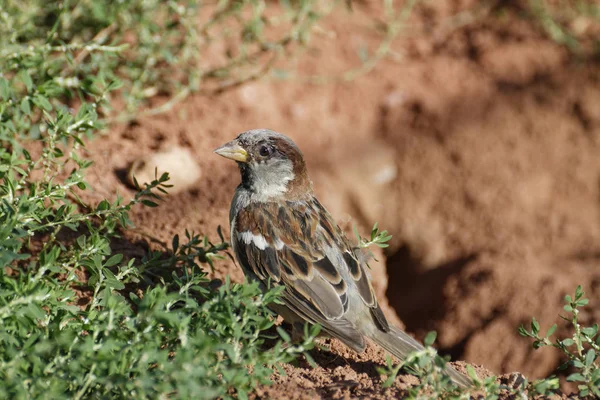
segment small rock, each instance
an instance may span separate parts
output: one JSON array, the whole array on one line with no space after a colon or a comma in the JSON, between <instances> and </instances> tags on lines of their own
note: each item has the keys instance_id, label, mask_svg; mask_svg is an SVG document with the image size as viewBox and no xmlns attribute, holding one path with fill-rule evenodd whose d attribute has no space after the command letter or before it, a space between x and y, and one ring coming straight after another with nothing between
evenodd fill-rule
<instances>
[{"instance_id":1,"label":"small rock","mask_svg":"<svg viewBox=\"0 0 600 400\"><path fill-rule=\"evenodd\" d=\"M167 190L171 194L180 192L186 190L196 182L201 176L201 169L195 161L193 156L188 149L178 146L174 146L166 149L135 160L129 168L127 176L127 182L131 187L135 187L134 182L134 177L140 185L152 182L156 176L160 177L162 173L168 172L170 177L168 184L174 186Z\"/></svg>"}]
</instances>

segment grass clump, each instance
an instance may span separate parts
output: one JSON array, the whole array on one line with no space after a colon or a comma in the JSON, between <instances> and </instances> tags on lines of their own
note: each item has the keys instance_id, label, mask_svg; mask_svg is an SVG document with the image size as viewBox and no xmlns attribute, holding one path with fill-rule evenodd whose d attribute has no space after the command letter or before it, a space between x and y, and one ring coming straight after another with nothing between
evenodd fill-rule
<instances>
[{"instance_id":1,"label":"grass clump","mask_svg":"<svg viewBox=\"0 0 600 400\"><path fill-rule=\"evenodd\" d=\"M156 93L185 94L198 89L210 78L219 88L249 80L254 67L251 48L259 48L262 54L280 54L288 44L303 41L318 13L312 1L287 4L279 22L291 24L292 37L265 39L261 25L266 25L264 2L222 2L208 9L212 20L198 28L199 2L148 1L114 2L107 1L21 2L8 0L0 13L0 332L0 398L208 398L236 396L242 398L258 384L267 384L275 366L309 350L316 330L311 331L304 342L292 345L272 328L274 321L267 305L279 300L276 290L262 294L257 285L225 283L215 290L209 283L203 268L224 256L227 246L222 237L215 245L206 238L190 233L181 241L176 235L170 248L136 259L112 250L132 225L128 213L135 206L157 207L168 188L168 174L158 176L128 200L119 196L94 203L86 202L86 193L92 189L84 177L91 165L83 150L88 139L98 135L110 120L136 115ZM244 31L243 45L223 63L205 68L200 64L202 41L217 40ZM175 65L178 76L169 75Z\"/></svg>"},{"instance_id":2,"label":"grass clump","mask_svg":"<svg viewBox=\"0 0 600 400\"><path fill-rule=\"evenodd\" d=\"M121 121L139 116L139 109L158 94L169 94L173 98L166 103L154 104L143 112L150 114L167 110L191 92L222 90L247 82L269 72L275 61L307 43L317 19L332 10L332 5L308 0L293 2L281 1L281 7L269 7L267 1L225 1L206 3L193 0L175 1L147 0L119 1L69 0L58 2L31 0L25 5L22 1L6 0L0 13L0 56L5 77L19 79L25 86L18 86L22 94L26 88L29 102L52 100L42 108L47 109L62 95L70 100L88 95L108 96L102 114ZM106 82L120 81L120 90L115 92L97 84L99 76Z\"/></svg>"}]
</instances>

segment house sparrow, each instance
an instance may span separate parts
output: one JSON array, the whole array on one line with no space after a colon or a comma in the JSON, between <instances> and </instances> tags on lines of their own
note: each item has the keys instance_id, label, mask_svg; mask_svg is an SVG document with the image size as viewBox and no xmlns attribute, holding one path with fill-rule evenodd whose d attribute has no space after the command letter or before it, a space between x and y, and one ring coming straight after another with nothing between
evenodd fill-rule
<instances>
[{"instance_id":1,"label":"house sparrow","mask_svg":"<svg viewBox=\"0 0 600 400\"><path fill-rule=\"evenodd\" d=\"M423 349L422 345L406 333L389 323L378 304L365 263L327 211L314 195L302 153L292 140L282 134L265 129L254 129L246 132L215 150L217 154L237 162L241 173L241 183L237 188L230 208L231 242L235 255L246 276L252 280L258 280L264 286L284 286L282 297L283 305L276 305L273 310L294 326L307 322L321 325L324 332L338 339L357 352L362 352L366 347L365 338L371 339L393 355L402 360L412 351ZM450 367L445 370L453 381L461 386L470 386L471 380Z\"/></svg>"}]
</instances>

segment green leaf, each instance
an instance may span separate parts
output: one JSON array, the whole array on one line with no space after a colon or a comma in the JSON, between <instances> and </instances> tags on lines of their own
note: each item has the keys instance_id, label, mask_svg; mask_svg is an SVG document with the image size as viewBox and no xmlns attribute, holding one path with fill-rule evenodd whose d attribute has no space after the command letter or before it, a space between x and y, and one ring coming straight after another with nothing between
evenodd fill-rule
<instances>
[{"instance_id":1,"label":"green leaf","mask_svg":"<svg viewBox=\"0 0 600 400\"><path fill-rule=\"evenodd\" d=\"M578 307L582 307L588 304L589 303L589 299L585 298L587 299L581 299L575 302L577 303L575 303Z\"/></svg>"},{"instance_id":2,"label":"green leaf","mask_svg":"<svg viewBox=\"0 0 600 400\"><path fill-rule=\"evenodd\" d=\"M593 338L598 332L598 328L599 330L598 324L595 324L591 327L585 327L581 329L581 332L587 336L591 338Z\"/></svg>"},{"instance_id":3,"label":"green leaf","mask_svg":"<svg viewBox=\"0 0 600 400\"><path fill-rule=\"evenodd\" d=\"M0 95L5 101L9 99L10 97L10 90L8 82L5 78L1 77L0 78Z\"/></svg>"},{"instance_id":4,"label":"green leaf","mask_svg":"<svg viewBox=\"0 0 600 400\"><path fill-rule=\"evenodd\" d=\"M596 355L594 349L589 349L586 355L585 360L585 364L588 369L593 363L596 357Z\"/></svg>"},{"instance_id":5,"label":"green leaf","mask_svg":"<svg viewBox=\"0 0 600 400\"><path fill-rule=\"evenodd\" d=\"M551 377L536 381L532 384L536 393L545 396L550 393L554 390L559 390L559 379L555 377Z\"/></svg>"},{"instance_id":6,"label":"green leaf","mask_svg":"<svg viewBox=\"0 0 600 400\"><path fill-rule=\"evenodd\" d=\"M19 74L20 80L24 83L26 87L28 92L32 92L34 85L30 75L28 71L26 70L21 70Z\"/></svg>"},{"instance_id":7,"label":"green leaf","mask_svg":"<svg viewBox=\"0 0 600 400\"><path fill-rule=\"evenodd\" d=\"M585 382L585 377L580 373L573 373L567 377L567 381L572 382Z\"/></svg>"},{"instance_id":8,"label":"green leaf","mask_svg":"<svg viewBox=\"0 0 600 400\"><path fill-rule=\"evenodd\" d=\"M547 338L551 336L556 330L557 328L557 324L553 324L548 330L545 337Z\"/></svg>"},{"instance_id":9,"label":"green leaf","mask_svg":"<svg viewBox=\"0 0 600 400\"><path fill-rule=\"evenodd\" d=\"M283 340L288 343L291 343L291 338L287 332L282 328L281 327L277 327L277 331Z\"/></svg>"},{"instance_id":10,"label":"green leaf","mask_svg":"<svg viewBox=\"0 0 600 400\"><path fill-rule=\"evenodd\" d=\"M361 237L358 231L356 224L353 224L353 231L356 238L359 243L360 243L361 239Z\"/></svg>"},{"instance_id":11,"label":"green leaf","mask_svg":"<svg viewBox=\"0 0 600 400\"><path fill-rule=\"evenodd\" d=\"M179 235L177 234L173 236L172 243L172 248L174 253L176 253L179 248Z\"/></svg>"},{"instance_id":12,"label":"green leaf","mask_svg":"<svg viewBox=\"0 0 600 400\"><path fill-rule=\"evenodd\" d=\"M523 325L520 325L518 329L518 333L522 336L530 337L530 336L529 332L525 329Z\"/></svg>"},{"instance_id":13,"label":"green leaf","mask_svg":"<svg viewBox=\"0 0 600 400\"><path fill-rule=\"evenodd\" d=\"M122 261L123 257L123 254L115 254L106 261L105 264L106 267L110 267L118 264Z\"/></svg>"},{"instance_id":14,"label":"green leaf","mask_svg":"<svg viewBox=\"0 0 600 400\"><path fill-rule=\"evenodd\" d=\"M535 335L539 334L540 326L538 322L535 318L532 318L531 327L532 333Z\"/></svg>"},{"instance_id":15,"label":"green leaf","mask_svg":"<svg viewBox=\"0 0 600 400\"><path fill-rule=\"evenodd\" d=\"M562 371L566 370L570 365L570 361L565 361L567 362L564 362L557 367L557 370Z\"/></svg>"},{"instance_id":16,"label":"green leaf","mask_svg":"<svg viewBox=\"0 0 600 400\"><path fill-rule=\"evenodd\" d=\"M152 201L146 199L142 199L144 200L141 200L142 204L149 207L158 207L158 204Z\"/></svg>"},{"instance_id":17,"label":"green leaf","mask_svg":"<svg viewBox=\"0 0 600 400\"><path fill-rule=\"evenodd\" d=\"M534 349L538 349L544 346L546 344L543 341L539 340L535 340L533 343L533 347Z\"/></svg>"},{"instance_id":18,"label":"green leaf","mask_svg":"<svg viewBox=\"0 0 600 400\"><path fill-rule=\"evenodd\" d=\"M33 98L33 102L39 107L43 109L48 112L52 110L52 106L50 102L49 102L47 98L41 95L37 95Z\"/></svg>"},{"instance_id":19,"label":"green leaf","mask_svg":"<svg viewBox=\"0 0 600 400\"><path fill-rule=\"evenodd\" d=\"M437 336L437 332L435 331L432 331L428 332L424 339L424 342L425 346L432 346L435 341Z\"/></svg>"},{"instance_id":20,"label":"green leaf","mask_svg":"<svg viewBox=\"0 0 600 400\"><path fill-rule=\"evenodd\" d=\"M122 81L118 79L115 79L109 83L107 87L107 91L112 91L120 89L122 86L123 88L123 81Z\"/></svg>"},{"instance_id":21,"label":"green leaf","mask_svg":"<svg viewBox=\"0 0 600 400\"><path fill-rule=\"evenodd\" d=\"M567 338L562 341L562 344L565 346L571 346L575 343L574 342L571 338Z\"/></svg>"},{"instance_id":22,"label":"green leaf","mask_svg":"<svg viewBox=\"0 0 600 400\"><path fill-rule=\"evenodd\" d=\"M28 97L24 97L21 101L20 106L21 109L24 114L29 115L30 115L31 111L31 110Z\"/></svg>"},{"instance_id":23,"label":"green leaf","mask_svg":"<svg viewBox=\"0 0 600 400\"><path fill-rule=\"evenodd\" d=\"M581 285L578 285L575 292L575 299L576 301L580 299L584 294L584 292Z\"/></svg>"},{"instance_id":24,"label":"green leaf","mask_svg":"<svg viewBox=\"0 0 600 400\"><path fill-rule=\"evenodd\" d=\"M377 236L378 230L378 222L376 222L373 227L371 233L371 241Z\"/></svg>"},{"instance_id":25,"label":"green leaf","mask_svg":"<svg viewBox=\"0 0 600 400\"><path fill-rule=\"evenodd\" d=\"M309 365L313 368L317 368L318 366L318 365L313 358L307 351L304 355L305 358Z\"/></svg>"},{"instance_id":26,"label":"green leaf","mask_svg":"<svg viewBox=\"0 0 600 400\"><path fill-rule=\"evenodd\" d=\"M38 320L43 320L46 315L46 313L40 308L38 304L36 304L30 303L32 304L28 304L26 308L27 308L29 314L34 318Z\"/></svg>"},{"instance_id":27,"label":"green leaf","mask_svg":"<svg viewBox=\"0 0 600 400\"><path fill-rule=\"evenodd\" d=\"M468 364L466 365L467 373L467 374L474 382L479 381L479 377L477 375L475 370L472 365Z\"/></svg>"},{"instance_id":28,"label":"green leaf","mask_svg":"<svg viewBox=\"0 0 600 400\"><path fill-rule=\"evenodd\" d=\"M109 209L110 208L110 204L107 200L103 200L98 204L97 209L97 211L105 211Z\"/></svg>"},{"instance_id":29,"label":"green leaf","mask_svg":"<svg viewBox=\"0 0 600 400\"><path fill-rule=\"evenodd\" d=\"M105 276L105 280L107 287L112 288L117 290L121 290L125 288L125 285L117 279L115 275L109 270L107 269L103 269L103 273Z\"/></svg>"}]
</instances>

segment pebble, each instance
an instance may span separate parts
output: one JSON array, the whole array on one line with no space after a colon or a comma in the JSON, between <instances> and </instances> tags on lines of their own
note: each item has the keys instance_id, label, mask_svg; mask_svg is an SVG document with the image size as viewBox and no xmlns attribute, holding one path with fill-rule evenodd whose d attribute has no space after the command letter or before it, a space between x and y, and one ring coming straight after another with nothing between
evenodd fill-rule
<instances>
[{"instance_id":1,"label":"pebble","mask_svg":"<svg viewBox=\"0 0 600 400\"><path fill-rule=\"evenodd\" d=\"M127 182L131 187L135 187L133 177L143 188L145 183L149 183L154 180L156 176L160 177L162 173L169 172L170 179L167 183L174 186L167 190L172 194L184 191L192 186L201 176L201 170L190 151L186 148L178 146L173 146L161 151L139 158L132 162L128 170L127 177Z\"/></svg>"}]
</instances>

